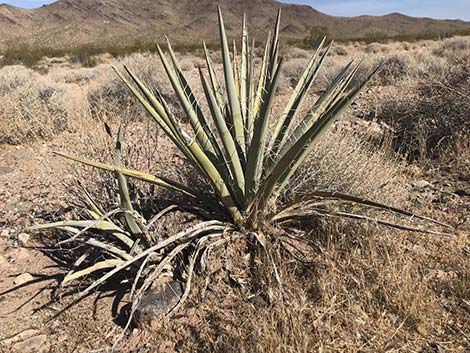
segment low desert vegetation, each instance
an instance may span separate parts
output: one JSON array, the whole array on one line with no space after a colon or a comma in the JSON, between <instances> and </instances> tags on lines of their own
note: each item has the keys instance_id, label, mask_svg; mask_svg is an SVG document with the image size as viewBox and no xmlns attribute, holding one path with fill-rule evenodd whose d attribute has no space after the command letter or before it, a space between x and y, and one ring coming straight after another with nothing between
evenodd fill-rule
<instances>
[{"instance_id":1,"label":"low desert vegetation","mask_svg":"<svg viewBox=\"0 0 470 353\"><path fill-rule=\"evenodd\" d=\"M0 93L2 103L0 109L1 118L0 127L0 143L18 144L37 139L48 139L67 129L71 113L67 106L66 98L67 92L66 87L54 82L32 70L19 66L10 66L1 70L0 77L1 82Z\"/></svg>"},{"instance_id":2,"label":"low desert vegetation","mask_svg":"<svg viewBox=\"0 0 470 353\"><path fill-rule=\"evenodd\" d=\"M177 311L189 296L197 269L207 269L211 254L229 243L246 243L232 261L250 256L254 291L272 303L288 301L290 296L284 289L279 267L290 258L298 260L301 246L313 246L302 224L332 218L369 222L398 229L444 236L442 232L405 223L406 218L439 226L448 233L452 227L423 216L367 198L342 192L345 182L340 177L348 178L352 186L361 182L360 171L356 170L356 176L351 178L352 171L338 168L337 180L331 180L326 190L315 184L317 172L304 172L308 179L299 180L298 173L323 137L381 67L372 68L363 80L353 80L362 63L351 61L343 68L309 108L303 117L299 116L303 104L331 48L323 39L300 76L287 104L277 119L273 120L272 110L283 70L279 52L280 11L272 36L267 39L257 81L254 80L254 61L245 19L242 32L241 51L230 51L220 8L219 21L223 79L218 76L206 48L206 75L199 66L198 71L205 100L204 106L189 82L187 75L179 63L168 41L168 56L157 46L158 55L186 119L176 116L158 87L148 88L153 72L142 71L142 78L138 77L125 65L126 75L116 68L116 73L181 155L192 177L189 185L177 180L127 168L123 164L124 129L122 125L116 132L105 122L108 135L116 139L112 164L92 161L56 152L60 156L114 174L120 206L108 211L89 192L83 191L87 217L35 226L31 230L60 229L72 235L58 242L59 247L69 244L82 249L61 285L99 275L70 303L54 317L73 306L103 285L119 277L132 284L129 291L132 307L125 328L129 327L148 291L165 277L184 278L184 289L174 305L162 314L171 315ZM145 210L135 209L127 178L133 178L153 184L179 196L180 200L173 197L173 204L156 214L146 218ZM168 212L189 207L199 216L188 228L164 238L151 228ZM386 218L387 212L405 218L401 223ZM103 94L104 99L123 100L119 95ZM309 168L317 169L325 165L312 161ZM368 173L377 170L370 164L365 164ZM350 159L355 155L355 149L350 150ZM353 143L361 140L348 139Z\"/></svg>"},{"instance_id":3,"label":"low desert vegetation","mask_svg":"<svg viewBox=\"0 0 470 353\"><path fill-rule=\"evenodd\" d=\"M0 143L21 144L60 139L63 132L76 132L77 139L66 149L81 156L60 155L94 168L73 169L77 184L68 185L72 204L81 205L70 216L34 227L45 239L47 249L58 249L68 263L60 285L68 291L62 298L63 309L53 315L79 315L92 304L88 297L96 292L117 294L116 287L125 292L130 307L123 326L130 327L143 299L162 283L181 282L179 296L150 334L143 333L127 342L115 336L123 350L137 346L166 351L221 351L272 352L425 350L465 351L468 301L466 255L468 240L405 231L410 230L432 233L453 232L451 228L432 219L446 219L446 214L417 201L413 181L416 166L410 167L410 161L422 167L448 157L464 171L469 144L468 99L470 83L469 36L409 43L346 43L330 47L322 36L318 48L280 48L277 25L266 43L252 47L245 25L238 52L224 35L223 21L220 13L221 48L204 48L202 58L169 44L166 53L159 46L128 55L93 55L93 65L71 58L36 71L19 65L0 68L0 93L4 102L1 106ZM434 218L422 217L404 209L415 209ZM185 315L174 315L183 308Z\"/></svg>"}]
</instances>

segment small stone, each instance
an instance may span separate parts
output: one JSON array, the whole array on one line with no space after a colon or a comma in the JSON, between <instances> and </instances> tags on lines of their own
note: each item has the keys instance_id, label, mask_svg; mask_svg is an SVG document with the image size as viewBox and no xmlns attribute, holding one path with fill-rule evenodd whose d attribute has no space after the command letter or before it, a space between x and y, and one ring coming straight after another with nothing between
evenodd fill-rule
<instances>
[{"instance_id":1,"label":"small stone","mask_svg":"<svg viewBox=\"0 0 470 353\"><path fill-rule=\"evenodd\" d=\"M414 187L422 189L427 187L432 186L430 183L424 180L421 180L413 182L413 185Z\"/></svg>"},{"instance_id":2,"label":"small stone","mask_svg":"<svg viewBox=\"0 0 470 353\"><path fill-rule=\"evenodd\" d=\"M144 326L148 325L153 328L153 324L170 311L179 301L183 293L182 287L179 282L171 280L171 281L156 284L155 287L147 292L142 299L136 312L136 319L139 325Z\"/></svg>"},{"instance_id":3,"label":"small stone","mask_svg":"<svg viewBox=\"0 0 470 353\"><path fill-rule=\"evenodd\" d=\"M19 245L25 247L28 245L30 239L30 235L26 233L20 233L17 238L18 242Z\"/></svg>"},{"instance_id":4,"label":"small stone","mask_svg":"<svg viewBox=\"0 0 470 353\"><path fill-rule=\"evenodd\" d=\"M15 278L13 283L17 286L21 285L33 280L34 279L32 275L28 273L23 273Z\"/></svg>"},{"instance_id":5,"label":"small stone","mask_svg":"<svg viewBox=\"0 0 470 353\"><path fill-rule=\"evenodd\" d=\"M4 238L2 237L6 238L8 237L10 233L9 229L5 229L1 231L0 236L0 237Z\"/></svg>"},{"instance_id":6,"label":"small stone","mask_svg":"<svg viewBox=\"0 0 470 353\"><path fill-rule=\"evenodd\" d=\"M13 349L19 352L26 353L30 353L39 352L40 350L45 344L47 340L47 336L45 335L39 335L30 338L22 342L16 343L13 347Z\"/></svg>"}]
</instances>

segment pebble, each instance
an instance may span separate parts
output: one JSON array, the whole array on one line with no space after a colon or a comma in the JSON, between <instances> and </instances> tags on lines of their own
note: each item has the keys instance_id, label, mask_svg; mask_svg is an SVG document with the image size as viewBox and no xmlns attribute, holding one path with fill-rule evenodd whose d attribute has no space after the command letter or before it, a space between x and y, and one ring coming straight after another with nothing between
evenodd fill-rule
<instances>
[{"instance_id":1,"label":"pebble","mask_svg":"<svg viewBox=\"0 0 470 353\"><path fill-rule=\"evenodd\" d=\"M159 321L163 315L164 315L176 305L183 293L181 284L177 281L169 280L168 282L158 283L144 295L136 311L136 320L140 326L148 326L153 327L153 324Z\"/></svg>"},{"instance_id":2,"label":"pebble","mask_svg":"<svg viewBox=\"0 0 470 353\"><path fill-rule=\"evenodd\" d=\"M432 185L428 182L424 180L421 180L413 182L413 186L417 188L425 188L430 186Z\"/></svg>"},{"instance_id":3,"label":"pebble","mask_svg":"<svg viewBox=\"0 0 470 353\"><path fill-rule=\"evenodd\" d=\"M19 245L25 247L28 245L30 239L30 235L27 233L20 233L17 238L18 242Z\"/></svg>"},{"instance_id":4,"label":"pebble","mask_svg":"<svg viewBox=\"0 0 470 353\"><path fill-rule=\"evenodd\" d=\"M28 273L23 273L15 278L13 282L14 284L14 285L18 286L26 283L34 279L32 275Z\"/></svg>"}]
</instances>

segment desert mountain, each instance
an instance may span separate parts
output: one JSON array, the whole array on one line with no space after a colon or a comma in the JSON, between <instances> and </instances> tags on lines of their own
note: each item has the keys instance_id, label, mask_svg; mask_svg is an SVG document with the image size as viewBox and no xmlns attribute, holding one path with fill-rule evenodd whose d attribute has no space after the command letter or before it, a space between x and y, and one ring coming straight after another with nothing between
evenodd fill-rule
<instances>
[{"instance_id":1,"label":"desert mountain","mask_svg":"<svg viewBox=\"0 0 470 353\"><path fill-rule=\"evenodd\" d=\"M435 20L427 18L414 18L399 14L392 14L383 16L335 17L320 12L308 6L282 3L272 0L110 0L60 0L49 5L45 5L37 9L24 9L2 4L0 8L0 45L24 43L47 47L67 47L90 43L97 44L127 42L143 39L161 40L165 32L174 40L187 43L206 39L210 41L217 38L216 21L216 7L218 3L222 6L228 31L233 35L239 29L242 13L246 12L252 33L261 38L271 26L278 8L282 8L283 17L282 26L282 36L291 39L302 39L312 26L327 27L331 35L337 38L361 38L372 34L390 36L429 33L449 33L470 29L470 23L457 20Z\"/></svg>"}]
</instances>

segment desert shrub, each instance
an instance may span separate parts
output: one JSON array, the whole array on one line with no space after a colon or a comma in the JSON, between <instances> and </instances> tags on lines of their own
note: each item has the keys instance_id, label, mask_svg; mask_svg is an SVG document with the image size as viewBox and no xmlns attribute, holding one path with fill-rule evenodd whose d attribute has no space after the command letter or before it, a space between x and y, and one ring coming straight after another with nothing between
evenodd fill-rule
<instances>
[{"instance_id":1,"label":"desert shrub","mask_svg":"<svg viewBox=\"0 0 470 353\"><path fill-rule=\"evenodd\" d=\"M428 158L436 158L460 139L469 137L470 126L468 115L470 108L468 97L470 93L470 60L468 56L462 58L448 59L446 67L439 65L437 72L425 71L421 77L417 77L415 82L411 82L406 85L402 85L391 93L381 98L377 111L371 115L375 118L385 121L396 128L396 137L395 144L397 148L408 154L410 158L424 161Z\"/></svg>"},{"instance_id":2,"label":"desert shrub","mask_svg":"<svg viewBox=\"0 0 470 353\"><path fill-rule=\"evenodd\" d=\"M65 86L55 83L33 71L22 66L9 66L0 70L0 92L2 104L0 106L0 143L18 144L44 138L49 138L68 128L68 111L66 107L66 95L67 91Z\"/></svg>"},{"instance_id":3,"label":"desert shrub","mask_svg":"<svg viewBox=\"0 0 470 353\"><path fill-rule=\"evenodd\" d=\"M380 141L374 142L375 136L369 135L365 125L360 126L358 131L345 123L342 123L322 140L315 151L286 189L288 193L299 195L309 192L312 188L325 189L342 193L350 193L361 196L376 199L382 199L389 204L402 207L408 203L408 194L404 161L393 150L388 132L384 132Z\"/></svg>"},{"instance_id":4,"label":"desert shrub","mask_svg":"<svg viewBox=\"0 0 470 353\"><path fill-rule=\"evenodd\" d=\"M470 37L457 37L444 40L432 51L433 54L442 57L452 57L459 56L468 54L470 51Z\"/></svg>"},{"instance_id":5,"label":"desert shrub","mask_svg":"<svg viewBox=\"0 0 470 353\"><path fill-rule=\"evenodd\" d=\"M119 278L132 302L126 330L147 292L160 286L162 278L170 278L180 289L171 308L164 308L162 315L172 315L189 296L194 275L198 270L205 271L214 251L221 251L228 244L241 243L237 251L226 256L239 265L246 277L236 283L251 283L249 291L267 302L283 302L286 296L278 268L291 260L295 263L299 258L289 250L313 245L309 236L319 228L304 228L305 224L320 223L331 217L345 222L351 219L366 221L395 228L427 233L440 234L434 230L418 228L385 220L386 214L411 217L411 221L420 220L451 228L436 221L354 195L348 192L366 193L369 186L358 185L378 175L378 167L382 167L389 183L375 182L373 188L396 192L393 178L380 157L367 164L356 159L356 168L346 168L331 179L332 172L312 173L310 181L316 184L301 192L294 192L296 174L309 167L308 158L333 125L371 79L375 70L356 86L350 86L360 64L346 65L334 81L309 108L309 113L296 119L327 54L322 43L309 63L280 114L273 120L273 105L282 71L279 55L279 30L274 32L261 66L258 86L250 87L253 82L248 44L243 45L240 66L233 66L221 12L219 7L219 24L223 62L225 93L221 88L211 61L206 56L206 73L199 71L208 109L204 111L189 81L170 45L166 55L158 46L159 56L189 123L185 125L167 105L160 90L148 86L153 83L139 64L133 69L141 70L138 78L129 66L126 73L115 71L179 153L187 167L179 165L177 174L189 173L187 181L124 168L124 128L107 128L108 135L115 140L113 163L100 163L58 153L65 158L112 173L114 179L115 209L107 212L89 193L84 192L84 218L35 226L32 230L59 229L64 240L56 245L70 244L84 260L63 278L63 284L88 277L92 280L64 310L68 309L109 280ZM152 199L152 195L141 195L133 189L127 178L145 181L165 189L171 196L170 205L156 215L139 206L142 198ZM181 223L178 233L158 231L158 220L176 208L186 210L192 219ZM351 159L360 150L342 149L351 142L360 145L361 140L352 137L346 144L332 144L337 153L340 148ZM326 153L311 162L310 168L318 169L318 164L334 158L332 153ZM245 21L241 42L249 43ZM172 155L162 167L170 170ZM319 190L321 177L327 190ZM349 177L349 182L338 181L342 177ZM128 63L135 65L141 58ZM351 178L354 169L358 177ZM279 28L279 16L275 28ZM290 194L282 193L289 188Z\"/></svg>"},{"instance_id":6,"label":"desert shrub","mask_svg":"<svg viewBox=\"0 0 470 353\"><path fill-rule=\"evenodd\" d=\"M379 43L372 43L366 46L368 47L365 48L365 52L369 54L376 54L380 53L385 52L388 50L386 45Z\"/></svg>"},{"instance_id":7,"label":"desert shrub","mask_svg":"<svg viewBox=\"0 0 470 353\"><path fill-rule=\"evenodd\" d=\"M284 57L289 60L293 58L294 59L308 59L311 57L311 53L309 51L299 48L291 46L286 49L286 54L288 54Z\"/></svg>"},{"instance_id":8,"label":"desert shrub","mask_svg":"<svg viewBox=\"0 0 470 353\"><path fill-rule=\"evenodd\" d=\"M341 45L335 45L332 50L332 53L340 56L344 56L348 55L348 51L346 47Z\"/></svg>"},{"instance_id":9,"label":"desert shrub","mask_svg":"<svg viewBox=\"0 0 470 353\"><path fill-rule=\"evenodd\" d=\"M60 84L77 84L82 86L86 86L94 83L95 81L100 79L100 70L96 70L93 68L80 68L58 67L52 66L49 70L47 75L51 80Z\"/></svg>"},{"instance_id":10,"label":"desert shrub","mask_svg":"<svg viewBox=\"0 0 470 353\"><path fill-rule=\"evenodd\" d=\"M142 111L140 107L133 97L129 96L128 90L122 82L114 73L112 69L109 65L101 64L96 69L99 79L95 80L90 86L88 94L88 98L91 110L95 116L99 116L105 113L119 113L126 112L133 115L142 115ZM137 72L142 81L146 83L151 88L157 88L165 94L171 91L171 87L168 81L164 79L165 74L158 63L158 59L154 54L148 53L136 53L114 62L115 64L124 65ZM166 96L171 102L172 96Z\"/></svg>"},{"instance_id":11,"label":"desert shrub","mask_svg":"<svg viewBox=\"0 0 470 353\"><path fill-rule=\"evenodd\" d=\"M382 85L395 85L412 77L418 76L420 72L412 56L400 54L394 54L396 55L386 56L386 58L380 58L376 61L383 61L383 66L377 76L378 83Z\"/></svg>"},{"instance_id":12,"label":"desert shrub","mask_svg":"<svg viewBox=\"0 0 470 353\"><path fill-rule=\"evenodd\" d=\"M317 48L322 40L325 36L328 36L329 32L329 31L327 27L317 26L312 26L309 31L308 35L303 39L302 43L304 48L311 48L309 49Z\"/></svg>"},{"instance_id":13,"label":"desert shrub","mask_svg":"<svg viewBox=\"0 0 470 353\"><path fill-rule=\"evenodd\" d=\"M284 78L290 82L291 84L295 84L298 81L302 74L305 68L306 63L308 62L308 58L293 58L286 61L282 68L283 72L282 73Z\"/></svg>"}]
</instances>

